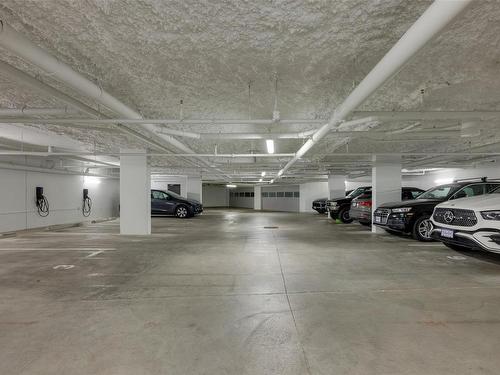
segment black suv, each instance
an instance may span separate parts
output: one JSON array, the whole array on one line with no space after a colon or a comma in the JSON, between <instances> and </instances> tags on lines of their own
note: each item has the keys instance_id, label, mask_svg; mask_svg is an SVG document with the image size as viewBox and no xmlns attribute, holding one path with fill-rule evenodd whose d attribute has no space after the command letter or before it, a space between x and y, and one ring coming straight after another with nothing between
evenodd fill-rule
<instances>
[{"instance_id":1,"label":"black suv","mask_svg":"<svg viewBox=\"0 0 500 375\"><path fill-rule=\"evenodd\" d=\"M371 190L371 186L366 186L364 187L360 187L352 191L344 198L340 198L332 199L327 201L327 209L332 219L340 219L344 223L351 223L353 220L350 218L349 213L351 202L354 198Z\"/></svg>"},{"instance_id":2,"label":"black suv","mask_svg":"<svg viewBox=\"0 0 500 375\"><path fill-rule=\"evenodd\" d=\"M327 209L326 208L326 203L328 199L329 198L320 198L318 199L317 199L312 202L312 209L316 210L319 214L322 214L326 213Z\"/></svg>"},{"instance_id":3,"label":"black suv","mask_svg":"<svg viewBox=\"0 0 500 375\"><path fill-rule=\"evenodd\" d=\"M431 234L433 227L430 218L436 205L444 201L481 195L488 193L500 186L500 181L490 182L484 177L475 179L457 180L451 184L441 185L430 189L423 193L415 199L402 202L383 204L375 210L373 217L373 224L383 228L390 233L395 232L411 234L414 239L421 241L432 241Z\"/></svg>"}]
</instances>

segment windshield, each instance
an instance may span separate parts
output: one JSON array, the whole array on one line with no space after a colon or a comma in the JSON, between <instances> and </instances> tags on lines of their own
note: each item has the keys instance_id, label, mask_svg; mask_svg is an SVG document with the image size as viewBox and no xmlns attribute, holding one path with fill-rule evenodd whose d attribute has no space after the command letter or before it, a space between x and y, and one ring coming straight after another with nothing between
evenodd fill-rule
<instances>
[{"instance_id":1,"label":"windshield","mask_svg":"<svg viewBox=\"0 0 500 375\"><path fill-rule=\"evenodd\" d=\"M165 191L166 193L172 197L180 199L185 199L184 197L180 196L181 195L175 193L171 191Z\"/></svg>"},{"instance_id":2,"label":"windshield","mask_svg":"<svg viewBox=\"0 0 500 375\"><path fill-rule=\"evenodd\" d=\"M365 190L365 188L363 187L361 187L354 190L348 195L347 194L347 198L354 198L358 196L364 192Z\"/></svg>"},{"instance_id":3,"label":"windshield","mask_svg":"<svg viewBox=\"0 0 500 375\"><path fill-rule=\"evenodd\" d=\"M448 196L449 196L456 191L457 187L456 185L442 185L437 187L429 189L417 197L416 199L435 199L446 200Z\"/></svg>"}]
</instances>

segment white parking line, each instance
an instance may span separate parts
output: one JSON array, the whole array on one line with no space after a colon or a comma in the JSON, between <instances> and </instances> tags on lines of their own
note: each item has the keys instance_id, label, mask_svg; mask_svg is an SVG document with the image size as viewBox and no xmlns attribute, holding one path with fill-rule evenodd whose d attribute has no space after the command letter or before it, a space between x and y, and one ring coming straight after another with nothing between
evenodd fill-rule
<instances>
[{"instance_id":1,"label":"white parking line","mask_svg":"<svg viewBox=\"0 0 500 375\"><path fill-rule=\"evenodd\" d=\"M444 247L444 245L440 243L431 243L429 244L409 244L406 246L413 247Z\"/></svg>"},{"instance_id":2,"label":"white parking line","mask_svg":"<svg viewBox=\"0 0 500 375\"><path fill-rule=\"evenodd\" d=\"M0 248L0 251L98 251L102 252L107 251L113 251L117 249L115 248L56 248L4 248Z\"/></svg>"}]
</instances>

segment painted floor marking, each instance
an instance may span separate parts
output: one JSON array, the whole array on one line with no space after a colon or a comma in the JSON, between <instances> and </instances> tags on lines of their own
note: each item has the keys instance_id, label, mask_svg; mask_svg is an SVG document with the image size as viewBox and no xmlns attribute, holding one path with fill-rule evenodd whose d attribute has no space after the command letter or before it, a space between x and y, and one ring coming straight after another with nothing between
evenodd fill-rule
<instances>
[{"instance_id":1,"label":"painted floor marking","mask_svg":"<svg viewBox=\"0 0 500 375\"><path fill-rule=\"evenodd\" d=\"M409 247L444 247L444 245L440 243L433 243L429 244L408 244Z\"/></svg>"}]
</instances>

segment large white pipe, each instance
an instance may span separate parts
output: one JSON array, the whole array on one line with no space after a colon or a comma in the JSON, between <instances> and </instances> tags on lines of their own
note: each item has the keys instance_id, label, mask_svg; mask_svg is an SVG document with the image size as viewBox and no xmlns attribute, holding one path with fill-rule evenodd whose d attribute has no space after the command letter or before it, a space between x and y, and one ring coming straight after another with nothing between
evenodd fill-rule
<instances>
[{"instance_id":1,"label":"large white pipe","mask_svg":"<svg viewBox=\"0 0 500 375\"><path fill-rule=\"evenodd\" d=\"M99 112L88 106L52 87L38 80L24 72L0 60L0 74L3 74L7 78L13 80L42 93L45 95L49 95L61 101L83 113L85 113L94 117L100 117L101 115ZM0 36L1 38L1 31Z\"/></svg>"},{"instance_id":2,"label":"large white pipe","mask_svg":"<svg viewBox=\"0 0 500 375\"><path fill-rule=\"evenodd\" d=\"M0 45L12 52L26 61L42 69L52 77L69 86L80 93L95 100L97 102L116 113L129 119L142 119L141 114L132 109L91 81L32 42L22 34L16 31L2 20L0 20ZM182 152L191 154L195 152L185 145L176 139L168 135L160 134L159 137L173 146ZM155 134L156 128L153 124L143 124L142 127L150 133ZM204 159L198 158L203 164L207 164Z\"/></svg>"},{"instance_id":3,"label":"large white pipe","mask_svg":"<svg viewBox=\"0 0 500 375\"><path fill-rule=\"evenodd\" d=\"M407 31L344 101L335 111L329 121L324 125L298 150L293 158L276 174L279 178L290 168L330 131L341 123L356 108L360 105L374 92L396 73L422 48L432 39L436 36L462 11L470 4L472 0L435 0L431 5Z\"/></svg>"},{"instance_id":4,"label":"large white pipe","mask_svg":"<svg viewBox=\"0 0 500 375\"><path fill-rule=\"evenodd\" d=\"M61 115L65 115L79 113L71 109L65 108L19 108L21 109L13 108L0 108L0 116L14 117L29 116L40 116Z\"/></svg>"}]
</instances>

